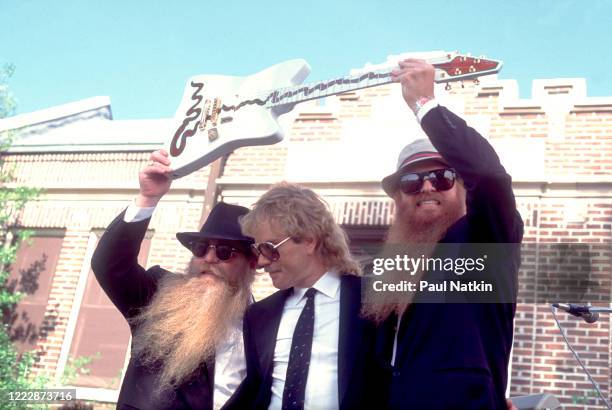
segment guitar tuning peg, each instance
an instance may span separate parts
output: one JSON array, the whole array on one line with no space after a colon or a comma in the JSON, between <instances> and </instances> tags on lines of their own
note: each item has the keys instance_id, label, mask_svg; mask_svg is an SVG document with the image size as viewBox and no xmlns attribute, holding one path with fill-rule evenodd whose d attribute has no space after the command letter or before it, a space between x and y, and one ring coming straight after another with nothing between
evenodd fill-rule
<instances>
[{"instance_id":1,"label":"guitar tuning peg","mask_svg":"<svg viewBox=\"0 0 612 410\"><path fill-rule=\"evenodd\" d=\"M452 87L451 87L450 83L446 83L445 88L446 91L450 91Z\"/></svg>"},{"instance_id":2,"label":"guitar tuning peg","mask_svg":"<svg viewBox=\"0 0 612 410\"><path fill-rule=\"evenodd\" d=\"M461 84L461 88L464 89L465 87L464 81L462 79Z\"/></svg>"},{"instance_id":3,"label":"guitar tuning peg","mask_svg":"<svg viewBox=\"0 0 612 410\"><path fill-rule=\"evenodd\" d=\"M480 84L480 80L478 78L474 78L473 82L475 85L479 85Z\"/></svg>"}]
</instances>

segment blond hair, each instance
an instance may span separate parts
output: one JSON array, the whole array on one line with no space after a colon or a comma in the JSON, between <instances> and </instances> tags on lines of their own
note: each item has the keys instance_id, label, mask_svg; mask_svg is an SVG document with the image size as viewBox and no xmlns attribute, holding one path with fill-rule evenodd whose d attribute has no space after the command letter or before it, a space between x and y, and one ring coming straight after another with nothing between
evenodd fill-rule
<instances>
[{"instance_id":1,"label":"blond hair","mask_svg":"<svg viewBox=\"0 0 612 410\"><path fill-rule=\"evenodd\" d=\"M297 242L308 237L312 238L316 241L318 254L327 269L335 269L339 272L360 275L361 268L351 255L349 249L347 236L343 229L336 223L326 203L315 192L310 189L286 182L281 182L271 187L254 205L252 210L240 219L240 224L245 235L253 236L258 223L266 220L283 230Z\"/></svg>"}]
</instances>

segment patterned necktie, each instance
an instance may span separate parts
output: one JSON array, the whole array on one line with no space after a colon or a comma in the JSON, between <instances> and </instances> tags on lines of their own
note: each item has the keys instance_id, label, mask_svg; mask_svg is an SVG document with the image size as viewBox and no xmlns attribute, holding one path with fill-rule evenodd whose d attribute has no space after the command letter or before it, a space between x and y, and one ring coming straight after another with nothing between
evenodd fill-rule
<instances>
[{"instance_id":1,"label":"patterned necktie","mask_svg":"<svg viewBox=\"0 0 612 410\"><path fill-rule=\"evenodd\" d=\"M310 288L306 292L307 301L299 317L294 331L284 387L282 405L282 410L302 410L304 407L306 382L307 382L311 353L314 329L314 297L317 290Z\"/></svg>"}]
</instances>

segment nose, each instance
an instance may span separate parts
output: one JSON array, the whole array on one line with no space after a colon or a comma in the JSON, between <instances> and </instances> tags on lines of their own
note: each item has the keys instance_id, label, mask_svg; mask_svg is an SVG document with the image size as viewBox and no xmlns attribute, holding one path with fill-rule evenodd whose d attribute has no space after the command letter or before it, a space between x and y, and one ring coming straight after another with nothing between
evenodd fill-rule
<instances>
[{"instance_id":1,"label":"nose","mask_svg":"<svg viewBox=\"0 0 612 410\"><path fill-rule=\"evenodd\" d=\"M257 262L258 262L258 266L264 268L262 267L268 266L271 262L270 260L261 254L259 254Z\"/></svg>"},{"instance_id":2,"label":"nose","mask_svg":"<svg viewBox=\"0 0 612 410\"><path fill-rule=\"evenodd\" d=\"M429 192L436 191L433 185L428 178L425 178L423 182L423 185L421 189L421 192Z\"/></svg>"},{"instance_id":3,"label":"nose","mask_svg":"<svg viewBox=\"0 0 612 410\"><path fill-rule=\"evenodd\" d=\"M220 261L219 260L216 255L216 251L214 247L213 246L209 246L206 251L206 252L204 256L204 261L208 263L217 263Z\"/></svg>"}]
</instances>

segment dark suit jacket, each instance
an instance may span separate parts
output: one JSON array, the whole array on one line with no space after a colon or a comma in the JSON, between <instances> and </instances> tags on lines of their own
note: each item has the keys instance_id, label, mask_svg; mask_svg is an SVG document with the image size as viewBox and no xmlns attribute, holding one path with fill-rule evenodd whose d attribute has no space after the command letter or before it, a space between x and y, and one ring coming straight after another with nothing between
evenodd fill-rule
<instances>
[{"instance_id":1,"label":"dark suit jacket","mask_svg":"<svg viewBox=\"0 0 612 410\"><path fill-rule=\"evenodd\" d=\"M92 258L92 268L99 283L111 300L127 320L141 308L148 304L157 290L157 284L163 276L173 274L157 266L146 270L138 264L137 257L141 243L147 230L149 219L140 222L128 223L123 222L124 211L108 226L97 247ZM203 365L195 376L177 390L175 395L164 402L154 398L152 392L155 387L155 371L144 368L132 355L122 385L117 405L118 409L212 409L213 403L212 391L213 393L214 362ZM132 334L137 329L131 328Z\"/></svg>"},{"instance_id":2,"label":"dark suit jacket","mask_svg":"<svg viewBox=\"0 0 612 410\"><path fill-rule=\"evenodd\" d=\"M361 296L361 278L353 275L341 275L341 281L338 358L338 394L340 409L360 409L369 407L368 385L368 358L373 357L373 326L359 317ZM247 376L236 396L233 409L267 409L271 400L273 360L277 335L285 302L293 289L279 291L247 308L244 320L244 335L247 364Z\"/></svg>"},{"instance_id":3,"label":"dark suit jacket","mask_svg":"<svg viewBox=\"0 0 612 410\"><path fill-rule=\"evenodd\" d=\"M380 397L387 396L387 407L398 409L506 409L504 397L507 380L508 362L512 343L515 303L505 299L505 303L413 303L403 316L398 334L398 344L395 367L389 366L397 317L392 317L377 330L377 362L382 369L381 378L385 378L386 389L378 393ZM461 119L443 107L437 107L426 114L421 125L436 148L463 179L467 192L467 215L453 224L441 242L447 244L444 252L456 257L466 256L467 243L494 243L517 244L522 241L523 225L515 205L510 176L506 173L494 151L487 141ZM485 274L494 276L510 295L516 295L516 282L520 259L518 245L509 245L503 257L487 261Z\"/></svg>"}]
</instances>

